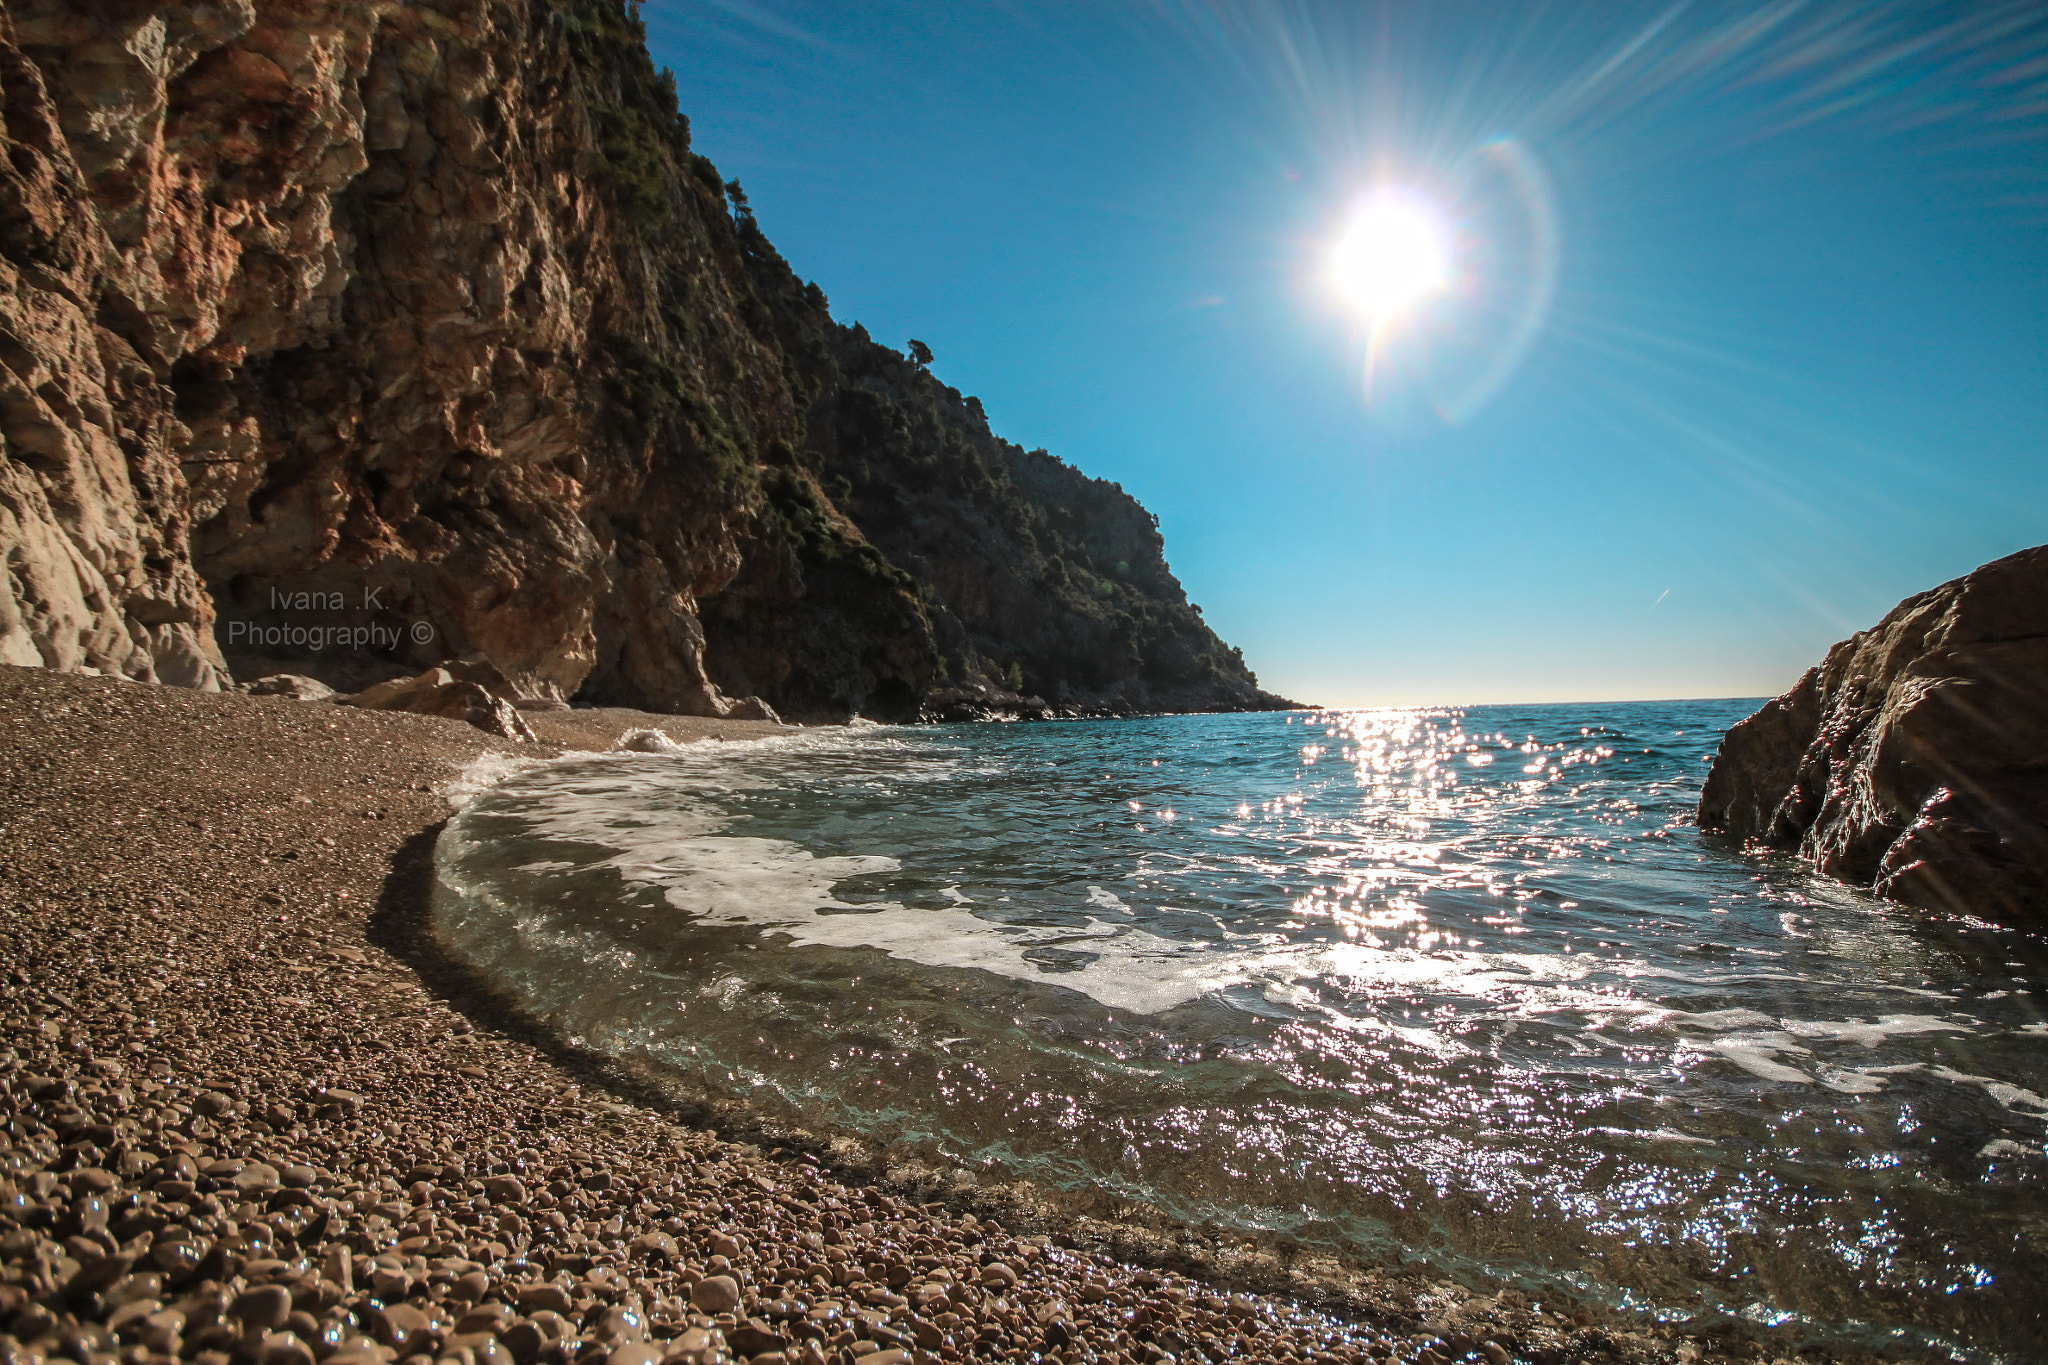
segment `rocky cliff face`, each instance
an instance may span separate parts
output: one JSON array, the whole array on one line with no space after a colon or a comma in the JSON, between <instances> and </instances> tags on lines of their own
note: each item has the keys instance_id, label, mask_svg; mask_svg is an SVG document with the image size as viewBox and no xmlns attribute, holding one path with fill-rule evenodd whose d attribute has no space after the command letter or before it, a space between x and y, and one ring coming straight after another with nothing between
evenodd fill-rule
<instances>
[{"instance_id":1,"label":"rocky cliff face","mask_svg":"<svg viewBox=\"0 0 2048 1365\"><path fill-rule=\"evenodd\" d=\"M2048 917L2048 545L2007 557L1902 603L1873 628L1835 646L1793 689L1729 731L1709 775L1698 811L1701 826L1797 853L1822 871L1907 903L1998 920L2037 923Z\"/></svg>"},{"instance_id":2,"label":"rocky cliff face","mask_svg":"<svg viewBox=\"0 0 2048 1365\"><path fill-rule=\"evenodd\" d=\"M994 696L1036 691L1058 706L1126 709L1277 706L1185 601L1148 515L1119 490L993 438L975 403L828 314L823 293L797 280L690 142L671 81L652 68L634 15L612 0L9 0L0 14L0 437L0 661L212 687L279 662L348 686L458 658L485 659L523 692L709 715L772 706L797 717L911 716L946 689Z\"/></svg>"}]
</instances>

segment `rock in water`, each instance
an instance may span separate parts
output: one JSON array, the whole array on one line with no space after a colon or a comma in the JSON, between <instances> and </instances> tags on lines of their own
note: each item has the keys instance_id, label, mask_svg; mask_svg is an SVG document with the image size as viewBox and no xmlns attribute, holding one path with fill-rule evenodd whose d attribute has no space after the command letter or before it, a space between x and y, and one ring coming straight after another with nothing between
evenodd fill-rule
<instances>
[{"instance_id":1,"label":"rock in water","mask_svg":"<svg viewBox=\"0 0 2048 1365\"><path fill-rule=\"evenodd\" d=\"M1702 827L1797 853L1821 871L1905 903L2010 922L2048 919L2048 545L2014 554L1901 603L1875 627L1834 646L1792 689L1728 731L1708 777L1697 814Z\"/></svg>"}]
</instances>

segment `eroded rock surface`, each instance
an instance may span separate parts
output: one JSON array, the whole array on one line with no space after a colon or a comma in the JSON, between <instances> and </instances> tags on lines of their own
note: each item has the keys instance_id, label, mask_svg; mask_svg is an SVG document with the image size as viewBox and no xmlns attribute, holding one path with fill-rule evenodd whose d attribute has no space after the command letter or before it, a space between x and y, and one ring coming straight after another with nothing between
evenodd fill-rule
<instances>
[{"instance_id":1,"label":"eroded rock surface","mask_svg":"<svg viewBox=\"0 0 2048 1365\"><path fill-rule=\"evenodd\" d=\"M335 689L320 681L303 675L274 674L239 685L235 690L250 696L285 696L296 700L313 701L331 700L337 695Z\"/></svg>"},{"instance_id":2,"label":"eroded rock surface","mask_svg":"<svg viewBox=\"0 0 2048 1365\"><path fill-rule=\"evenodd\" d=\"M487 660L515 695L706 715L911 718L933 687L1003 685L1074 710L1277 706L1197 615L1164 565L1152 519L1121 490L996 440L974 402L828 313L824 295L783 264L710 162L692 152L671 80L649 62L638 19L616 0L12 0L0 14L0 537L0 661L219 688L233 671L306 673L348 690L457 659Z\"/></svg>"},{"instance_id":3,"label":"eroded rock surface","mask_svg":"<svg viewBox=\"0 0 2048 1365\"><path fill-rule=\"evenodd\" d=\"M457 676L448 669L435 668L408 679L391 680L337 700L342 704L370 710L402 711L464 720L485 732L521 742L534 743L538 740L512 701L475 681Z\"/></svg>"},{"instance_id":4,"label":"eroded rock surface","mask_svg":"<svg viewBox=\"0 0 2048 1365\"><path fill-rule=\"evenodd\" d=\"M1701 826L1797 853L1824 872L1897 900L1950 912L2016 922L2048 920L2048 545L2020 552L1903 602L1873 628L1835 646L1794 688L1730 730L1708 777L1698 811Z\"/></svg>"}]
</instances>

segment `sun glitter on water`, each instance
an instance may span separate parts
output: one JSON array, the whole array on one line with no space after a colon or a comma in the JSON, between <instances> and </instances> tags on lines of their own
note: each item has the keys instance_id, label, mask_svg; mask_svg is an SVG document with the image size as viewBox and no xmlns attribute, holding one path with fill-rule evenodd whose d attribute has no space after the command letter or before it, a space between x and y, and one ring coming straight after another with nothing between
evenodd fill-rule
<instances>
[{"instance_id":1,"label":"sun glitter on water","mask_svg":"<svg viewBox=\"0 0 2048 1365\"><path fill-rule=\"evenodd\" d=\"M1383 325L1422 301L1448 288L1453 278L1453 234L1441 211L1425 195L1387 186L1367 194L1356 203L1330 256L1330 276L1339 293L1362 313L1375 328Z\"/></svg>"}]
</instances>

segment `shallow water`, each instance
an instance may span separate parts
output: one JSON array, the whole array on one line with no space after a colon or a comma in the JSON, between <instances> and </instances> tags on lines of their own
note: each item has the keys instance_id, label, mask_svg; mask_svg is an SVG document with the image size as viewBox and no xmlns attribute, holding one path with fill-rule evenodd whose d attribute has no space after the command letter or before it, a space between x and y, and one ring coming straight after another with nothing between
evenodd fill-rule
<instances>
[{"instance_id":1,"label":"shallow water","mask_svg":"<svg viewBox=\"0 0 2048 1365\"><path fill-rule=\"evenodd\" d=\"M1131 721L838 730L664 755L573 758L514 777L462 810L441 839L438 923L451 945L586 1044L655 1060L688 1080L823 1124L1068 1188L1103 1190L1192 1219L1289 1233L1376 1259L1413 1257L1466 1280L1591 1295L1677 1320L1738 1316L1819 1339L1983 1359L2041 1359L2048 1234L2048 939L1910 913L1699 834L1690 818L1717 737L1755 703L1719 701L1162 718Z\"/></svg>"}]
</instances>

